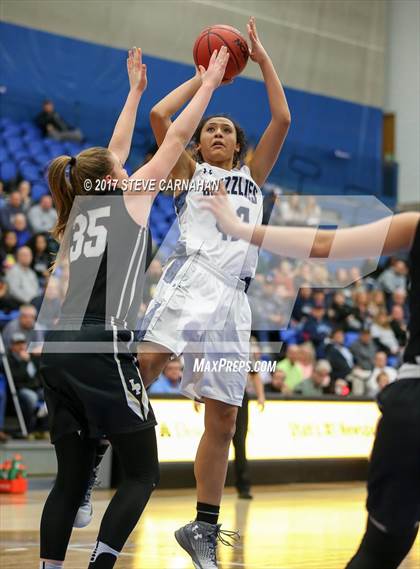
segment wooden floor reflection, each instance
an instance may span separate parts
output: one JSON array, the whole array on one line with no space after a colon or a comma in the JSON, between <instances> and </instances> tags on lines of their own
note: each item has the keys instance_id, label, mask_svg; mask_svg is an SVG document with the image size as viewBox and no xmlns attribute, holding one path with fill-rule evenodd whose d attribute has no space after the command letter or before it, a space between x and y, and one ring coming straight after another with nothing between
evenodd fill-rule
<instances>
[{"instance_id":1,"label":"wooden floor reflection","mask_svg":"<svg viewBox=\"0 0 420 569\"><path fill-rule=\"evenodd\" d=\"M336 484L331 485L294 485L254 489L254 500L249 502L239 500L228 490L224 500L221 518L225 529L239 529L242 537L239 547L235 549L222 546L219 551L221 569L342 569L358 544L365 523L364 500L366 495L362 484ZM195 502L192 491L158 491L154 495L142 519L116 565L120 569L190 569L193 565L174 540L173 531L193 517ZM28 569L38 567L38 528L40 515L46 492L31 492L25 497L0 496L1 520L0 565L2 569ZM74 531L65 565L66 569L86 569L101 517L112 493L98 490L95 494L95 514L93 522L88 528ZM418 539L408 559L400 566L404 569L416 569L420 567L420 542Z\"/></svg>"}]
</instances>

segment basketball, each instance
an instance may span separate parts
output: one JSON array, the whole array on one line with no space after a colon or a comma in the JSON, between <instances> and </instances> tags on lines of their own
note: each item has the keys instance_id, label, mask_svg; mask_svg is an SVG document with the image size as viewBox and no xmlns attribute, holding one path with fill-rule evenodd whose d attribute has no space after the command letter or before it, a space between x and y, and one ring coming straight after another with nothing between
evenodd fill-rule
<instances>
[{"instance_id":1,"label":"basketball","mask_svg":"<svg viewBox=\"0 0 420 569\"><path fill-rule=\"evenodd\" d=\"M243 35L236 29L228 25L214 25L203 30L196 39L193 50L194 61L197 66L200 65L207 68L209 61L214 50L218 50L224 45L229 49L230 57L223 80L230 80L241 73L245 67L247 63L249 55L249 50L247 42Z\"/></svg>"}]
</instances>

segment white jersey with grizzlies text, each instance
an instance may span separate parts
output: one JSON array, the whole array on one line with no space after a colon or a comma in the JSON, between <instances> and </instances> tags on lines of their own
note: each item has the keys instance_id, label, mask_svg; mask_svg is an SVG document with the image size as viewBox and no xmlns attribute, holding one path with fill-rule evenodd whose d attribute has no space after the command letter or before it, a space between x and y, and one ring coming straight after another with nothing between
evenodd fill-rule
<instances>
[{"instance_id":1,"label":"white jersey with grizzlies text","mask_svg":"<svg viewBox=\"0 0 420 569\"><path fill-rule=\"evenodd\" d=\"M231 203L237 215L244 221L254 226L262 223L263 200L261 190L251 177L249 167L243 166L239 169L227 170L204 163L197 164L195 172L191 180L189 191L184 191L175 198L175 207L178 217L180 229L180 238L176 247L175 255L191 255L199 251L205 260L224 272L240 278L254 277L258 260L258 248L245 241L236 239L223 233L217 226L216 220L212 214L202 208L199 200L209 191L204 188L216 180L223 180Z\"/></svg>"}]
</instances>

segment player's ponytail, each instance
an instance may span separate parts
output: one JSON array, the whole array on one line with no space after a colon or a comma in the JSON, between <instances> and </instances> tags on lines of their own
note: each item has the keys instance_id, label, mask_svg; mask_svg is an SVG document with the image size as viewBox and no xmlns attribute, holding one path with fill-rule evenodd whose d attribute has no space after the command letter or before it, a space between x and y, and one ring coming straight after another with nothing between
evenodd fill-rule
<instances>
[{"instance_id":1,"label":"player's ponytail","mask_svg":"<svg viewBox=\"0 0 420 569\"><path fill-rule=\"evenodd\" d=\"M113 164L111 155L108 149L100 147L95 147L84 150L75 157L63 155L56 158L51 162L48 172L48 180L57 214L57 221L52 231L53 237L60 241L64 233L72 208L75 196L78 195L89 195L90 188L94 194L95 182L103 178L112 172L113 168Z\"/></svg>"}]
</instances>

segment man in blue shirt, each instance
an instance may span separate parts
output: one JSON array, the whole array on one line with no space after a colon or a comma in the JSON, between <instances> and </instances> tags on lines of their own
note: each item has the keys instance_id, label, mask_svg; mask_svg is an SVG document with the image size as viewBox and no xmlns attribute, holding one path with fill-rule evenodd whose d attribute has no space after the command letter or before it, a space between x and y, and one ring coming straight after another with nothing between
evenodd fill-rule
<instances>
[{"instance_id":1,"label":"man in blue shirt","mask_svg":"<svg viewBox=\"0 0 420 569\"><path fill-rule=\"evenodd\" d=\"M157 394L180 393L179 386L182 375L182 367L179 357L169 361L156 381L152 384L148 390L148 394Z\"/></svg>"}]
</instances>

